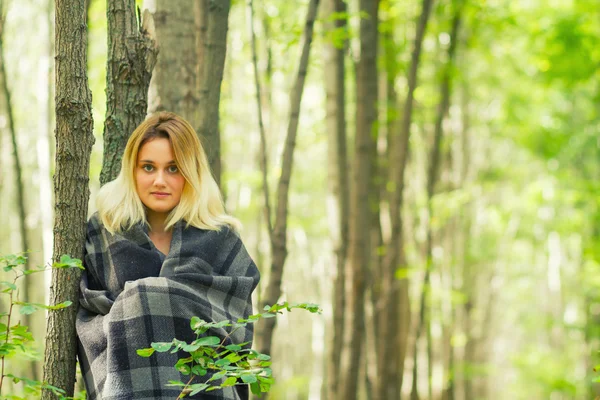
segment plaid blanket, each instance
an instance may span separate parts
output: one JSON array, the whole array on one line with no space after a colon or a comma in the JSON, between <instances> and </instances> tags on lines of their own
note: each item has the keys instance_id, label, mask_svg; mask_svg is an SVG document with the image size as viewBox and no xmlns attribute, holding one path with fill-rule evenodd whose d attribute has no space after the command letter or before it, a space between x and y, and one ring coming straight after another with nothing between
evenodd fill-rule
<instances>
[{"instance_id":1,"label":"plaid blanket","mask_svg":"<svg viewBox=\"0 0 600 400\"><path fill-rule=\"evenodd\" d=\"M189 342L196 339L189 322L194 315L208 321L235 320L248 317L252 312L251 295L259 280L259 272L236 233L224 226L219 232L187 227L182 220L174 226L170 251L167 256L160 253L149 238L147 228L142 224L120 234L111 235L103 226L96 214L88 221L85 262L86 270L82 277L80 304L76 325L79 342L78 354L89 399L117 400L134 399L176 399L181 390L175 387L165 387L169 380L188 381L190 376L183 376L173 367L182 354L156 353L147 359L137 355L136 349L150 347L151 342L169 342L174 338ZM192 398L213 399L248 399L248 387L244 385L206 393L202 392ZM245 329L238 329L231 337L231 343L252 341L252 323ZM226 328L207 332L208 334L223 337L227 334Z\"/></svg>"}]
</instances>

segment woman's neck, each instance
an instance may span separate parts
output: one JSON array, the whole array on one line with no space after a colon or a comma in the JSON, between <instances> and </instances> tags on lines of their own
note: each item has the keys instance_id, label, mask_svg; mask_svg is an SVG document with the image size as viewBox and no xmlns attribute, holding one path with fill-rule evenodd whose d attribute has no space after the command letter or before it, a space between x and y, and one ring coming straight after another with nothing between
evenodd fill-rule
<instances>
[{"instance_id":1,"label":"woman's neck","mask_svg":"<svg viewBox=\"0 0 600 400\"><path fill-rule=\"evenodd\" d=\"M149 211L146 217L151 231L156 234L166 233L165 229L167 214L160 213L156 213Z\"/></svg>"}]
</instances>

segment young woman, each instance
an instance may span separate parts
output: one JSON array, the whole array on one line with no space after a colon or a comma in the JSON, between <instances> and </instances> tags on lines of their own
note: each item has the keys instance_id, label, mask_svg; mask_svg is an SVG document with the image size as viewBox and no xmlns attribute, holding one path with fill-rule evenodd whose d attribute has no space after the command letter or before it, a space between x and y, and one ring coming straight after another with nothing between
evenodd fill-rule
<instances>
[{"instance_id":1,"label":"young woman","mask_svg":"<svg viewBox=\"0 0 600 400\"><path fill-rule=\"evenodd\" d=\"M86 270L82 277L80 307L77 319L80 361L88 399L118 400L133 399L176 399L182 388L165 386L171 380L187 382L190 376L182 376L174 367L179 354L157 353L149 358L140 357L135 350L149 347L152 342L171 342L174 338L189 342L196 339L190 327L190 320L194 315L208 321L235 320L248 317L252 312L251 295L259 280L259 273L236 232L240 222L225 213L219 189L211 174L206 155L196 134L190 124L175 114L163 112L151 116L132 133L126 147L119 176L101 188L97 198L98 211L88 221L85 261ZM246 399L248 394L247 386L236 386L194 396L203 399ZM234 331L228 340L237 343L252 341L252 329ZM221 329L209 333L225 338L230 332Z\"/></svg>"}]
</instances>

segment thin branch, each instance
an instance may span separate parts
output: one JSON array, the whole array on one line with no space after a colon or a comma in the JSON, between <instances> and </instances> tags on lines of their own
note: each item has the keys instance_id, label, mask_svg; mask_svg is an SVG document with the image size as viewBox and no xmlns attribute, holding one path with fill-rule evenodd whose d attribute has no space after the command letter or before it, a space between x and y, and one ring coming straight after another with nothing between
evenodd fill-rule
<instances>
[{"instance_id":1,"label":"thin branch","mask_svg":"<svg viewBox=\"0 0 600 400\"><path fill-rule=\"evenodd\" d=\"M257 109L260 137L261 141L260 150L260 164L262 172L264 203L264 211L270 239L272 238L273 232L269 191L268 182L268 174L267 151L266 137L263 120L262 105L261 98L262 98L260 81L257 62L256 37L254 27L254 19L253 0L248 0L247 4L249 33L251 38L252 60L255 80Z\"/></svg>"}]
</instances>

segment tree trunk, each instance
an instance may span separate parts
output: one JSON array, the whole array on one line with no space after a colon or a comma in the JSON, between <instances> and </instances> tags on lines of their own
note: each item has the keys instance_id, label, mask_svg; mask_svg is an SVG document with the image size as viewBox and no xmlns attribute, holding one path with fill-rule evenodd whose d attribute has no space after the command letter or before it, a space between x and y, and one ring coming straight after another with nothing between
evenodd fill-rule
<instances>
[{"instance_id":1,"label":"tree trunk","mask_svg":"<svg viewBox=\"0 0 600 400\"><path fill-rule=\"evenodd\" d=\"M406 353L406 341L409 333L399 324L401 318L405 324L409 320L408 292L408 282L404 257L403 225L401 212L403 203L403 195L405 179L404 174L408 157L410 130L412 116L414 92L417 86L417 75L422 45L432 6L433 0L423 0L421 14L417 25L408 76L408 90L404 104L400 129L398 134L390 135L391 140L390 163L390 179L393 189L390 199L391 238L386 248L383 271L383 288L382 297L386 300L383 309L382 337L389 337L398 334L389 341L389 347L382 355L381 365L386 366L386 376L381 378L386 384L382 386L381 399L394 398L400 390L398 373L404 368L397 367L398 363L405 362L398 356ZM401 271L401 278L397 279L396 269ZM396 364L396 368L389 368Z\"/></svg>"},{"instance_id":2,"label":"tree trunk","mask_svg":"<svg viewBox=\"0 0 600 400\"><path fill-rule=\"evenodd\" d=\"M357 108L354 164L353 169L353 184L350 205L350 222L348 255L346 270L348 274L347 281L350 285L346 288L347 304L346 344L342 364L344 378L339 392L343 394L343 399L356 399L358 395L359 372L363 350L365 318L365 309L367 268L371 260L370 246L371 224L370 200L371 176L375 142L373 138L373 131L377 118L377 76L376 71L378 15L379 0L363 0L359 2L360 12L369 17L360 19L360 59L357 66L356 83Z\"/></svg>"},{"instance_id":3,"label":"tree trunk","mask_svg":"<svg viewBox=\"0 0 600 400\"><path fill-rule=\"evenodd\" d=\"M201 58L197 58L197 63L210 67L200 69L201 75L198 76L199 89L199 105L196 110L198 115L196 129L203 139L209 162L216 181L220 185L222 169L220 153L219 107L220 103L221 85L223 77L227 44L228 20L231 4L230 0L219 0L218 2L210 1L203 7L203 12L206 23L206 30Z\"/></svg>"},{"instance_id":4,"label":"tree trunk","mask_svg":"<svg viewBox=\"0 0 600 400\"><path fill-rule=\"evenodd\" d=\"M457 5L451 28L450 39L450 43L447 53L447 62L444 68L442 79L440 86L440 101L438 108L435 125L433 141L429 158L430 162L427 175L427 211L428 217L425 255L426 253L426 268L421 291L419 311L419 318L415 338L415 343L418 342L424 326L427 326L428 360L428 368L429 396L431 399L432 361L431 353L432 347L427 309L429 302L428 298L431 272L433 268L432 254L433 236L431 222L433 212L432 201L436 184L438 180L440 161L441 144L443 132L443 122L449 109L451 90L451 84L457 40L458 30L460 25L461 15L461 6Z\"/></svg>"},{"instance_id":5,"label":"tree trunk","mask_svg":"<svg viewBox=\"0 0 600 400\"><path fill-rule=\"evenodd\" d=\"M198 105L199 97L195 90L197 77L195 73L197 61L194 30L195 24L193 5L189 0L147 0L145 5L152 15L155 29L153 33L159 49L159 53L150 84L149 93L149 112L170 111L179 114L194 125L194 117Z\"/></svg>"},{"instance_id":6,"label":"tree trunk","mask_svg":"<svg viewBox=\"0 0 600 400\"><path fill-rule=\"evenodd\" d=\"M189 121L202 139L214 177L219 185L221 175L219 115L220 92L224 69L230 0L196 0L192 3L188 0L148 0L148 7L153 16L155 27L155 36L159 49L159 55L150 85L149 96L149 113L164 110L175 112Z\"/></svg>"},{"instance_id":7,"label":"tree trunk","mask_svg":"<svg viewBox=\"0 0 600 400\"><path fill-rule=\"evenodd\" d=\"M74 0L56 0L56 137L57 149L56 153L55 194L54 259L58 260L63 253L81 259L83 255L83 247L89 195L89 161L94 138L92 133L91 94L88 84L86 67L87 63L86 12L85 3ZM77 269L53 270L51 293L51 305L67 301L73 302L73 306L63 309L49 312L47 327L44 373L44 381L56 387L64 389L68 396L73 396L76 351L75 320L77 309L80 271ZM52 399L56 397L49 390L43 390L42 399Z\"/></svg>"},{"instance_id":8,"label":"tree trunk","mask_svg":"<svg viewBox=\"0 0 600 400\"><path fill-rule=\"evenodd\" d=\"M282 160L281 174L278 182L276 212L271 240L272 258L271 270L264 294L259 306L259 310L263 309L265 305L272 305L277 302L281 294L281 283L284 265L287 254L286 240L290 182L293 162L293 158L300 112L300 106L307 70L314 23L316 17L319 0L311 0L309 4L303 39L302 51L295 84L290 96L290 116ZM260 322L257 326L255 347L262 353L270 353L276 318L270 318Z\"/></svg>"},{"instance_id":9,"label":"tree trunk","mask_svg":"<svg viewBox=\"0 0 600 400\"><path fill-rule=\"evenodd\" d=\"M334 43L330 39L325 46L325 58L324 75L325 79L328 145L328 181L333 199L329 213L332 219L331 233L336 259L336 272L333 293L333 321L331 329L330 346L327 364L327 376L326 399L334 400L339 392L341 374L340 366L343 342L345 299L345 266L347 253L349 197L345 102L345 77L344 54L347 43ZM341 0L327 0L324 4L324 15L327 20L332 14L343 15L346 11L346 4ZM345 17L339 17L334 21L329 23L326 28L328 32L347 29L347 21Z\"/></svg>"},{"instance_id":10,"label":"tree trunk","mask_svg":"<svg viewBox=\"0 0 600 400\"><path fill-rule=\"evenodd\" d=\"M262 183L264 207L263 208L269 237L271 237L273 230L271 214L270 193L268 182L268 172L267 151L266 134L263 120L262 101L260 79L258 69L258 65L256 43L256 38L254 28L254 17L253 0L248 0L247 4L248 14L248 23L251 40L252 62L255 81L257 113L260 137L260 149L259 154L260 166L262 174Z\"/></svg>"},{"instance_id":11,"label":"tree trunk","mask_svg":"<svg viewBox=\"0 0 600 400\"><path fill-rule=\"evenodd\" d=\"M121 161L128 138L133 131L145 118L148 105L148 90L153 68L156 62L157 49L145 25L149 17L148 13L144 14L144 26L138 24L134 0L110 0L107 5L108 35L107 85L107 109L104 124L104 149L102 170L100 176L101 186L117 177L121 167Z\"/></svg>"}]
</instances>

